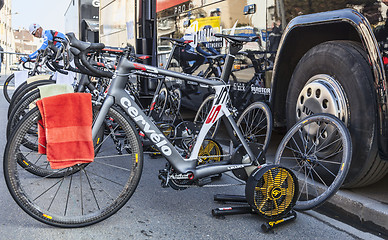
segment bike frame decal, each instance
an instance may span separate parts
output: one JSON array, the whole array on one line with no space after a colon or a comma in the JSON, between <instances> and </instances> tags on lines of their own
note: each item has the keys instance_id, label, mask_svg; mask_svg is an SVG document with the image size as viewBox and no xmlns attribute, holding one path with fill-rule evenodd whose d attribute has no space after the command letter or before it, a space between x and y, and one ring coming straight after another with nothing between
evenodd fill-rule
<instances>
[{"instance_id":1,"label":"bike frame decal","mask_svg":"<svg viewBox=\"0 0 388 240\"><path fill-rule=\"evenodd\" d=\"M135 66L135 69L142 70L142 71L146 71L147 70L145 66L141 64L134 63L133 65Z\"/></svg>"},{"instance_id":2,"label":"bike frame decal","mask_svg":"<svg viewBox=\"0 0 388 240\"><path fill-rule=\"evenodd\" d=\"M211 110L205 123L207 124L212 123L214 123L221 109L221 105L216 106L218 107L214 106L213 106L212 110Z\"/></svg>"}]
</instances>

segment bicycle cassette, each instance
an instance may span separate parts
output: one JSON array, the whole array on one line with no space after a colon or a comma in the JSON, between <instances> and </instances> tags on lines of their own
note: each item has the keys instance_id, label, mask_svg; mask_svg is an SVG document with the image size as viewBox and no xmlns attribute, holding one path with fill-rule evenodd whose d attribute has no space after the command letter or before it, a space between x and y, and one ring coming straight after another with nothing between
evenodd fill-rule
<instances>
[{"instance_id":1,"label":"bicycle cassette","mask_svg":"<svg viewBox=\"0 0 388 240\"><path fill-rule=\"evenodd\" d=\"M291 170L277 165L268 165L254 171L247 180L245 191L247 201L254 211L260 215L268 219L275 219L289 213L295 204L299 191L298 180Z\"/></svg>"}]
</instances>

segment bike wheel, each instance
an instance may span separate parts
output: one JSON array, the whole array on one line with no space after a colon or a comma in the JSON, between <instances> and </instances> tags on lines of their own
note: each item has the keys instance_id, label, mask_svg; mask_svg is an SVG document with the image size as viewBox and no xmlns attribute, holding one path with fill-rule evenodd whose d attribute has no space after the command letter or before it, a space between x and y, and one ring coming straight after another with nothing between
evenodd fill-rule
<instances>
[{"instance_id":1,"label":"bike wheel","mask_svg":"<svg viewBox=\"0 0 388 240\"><path fill-rule=\"evenodd\" d=\"M209 95L202 103L199 108L196 114L194 119L194 123L197 125L202 125L205 121L211 109L215 95ZM214 138L220 123L220 120L217 120L210 129L206 136L209 138Z\"/></svg>"},{"instance_id":2,"label":"bike wheel","mask_svg":"<svg viewBox=\"0 0 388 240\"><path fill-rule=\"evenodd\" d=\"M38 111L30 111L22 121L8 142L4 156L4 174L7 186L13 198L24 211L36 219L44 223L60 227L80 227L90 225L106 219L115 213L127 202L134 192L140 179L143 163L143 157L139 137L133 124L123 112L113 106L109 111L107 117L113 124L104 139L98 138L94 139L95 147L95 157L93 162L88 164L78 164L72 167L62 169L52 170L56 173L61 173L62 177L50 178L50 176L40 177L28 171L28 167L18 164L18 158L23 158L31 162L47 159L45 155L41 155L24 147L22 141L30 128L34 126L41 117Z\"/></svg>"},{"instance_id":3,"label":"bike wheel","mask_svg":"<svg viewBox=\"0 0 388 240\"><path fill-rule=\"evenodd\" d=\"M8 114L7 116L9 117L11 112L18 102L29 92L34 90L39 86L50 84L55 84L55 81L53 80L41 80L34 82L25 85L22 87L21 85L18 89L17 87L17 93L16 90L11 99L11 101L8 110Z\"/></svg>"},{"instance_id":4,"label":"bike wheel","mask_svg":"<svg viewBox=\"0 0 388 240\"><path fill-rule=\"evenodd\" d=\"M181 90L176 88L175 90L169 91L166 105L164 111L162 121L166 123L173 124L174 124L180 111L181 103Z\"/></svg>"},{"instance_id":5,"label":"bike wheel","mask_svg":"<svg viewBox=\"0 0 388 240\"><path fill-rule=\"evenodd\" d=\"M26 114L29 111L34 107L36 106L36 101L40 99L40 93L38 89L35 90L29 93L20 101L18 103L13 109L10 114L9 119L7 125L6 135L8 139L12 133L13 130L17 124Z\"/></svg>"},{"instance_id":6,"label":"bike wheel","mask_svg":"<svg viewBox=\"0 0 388 240\"><path fill-rule=\"evenodd\" d=\"M168 98L167 100L168 93L166 88L162 88L159 92L153 105L152 107L151 105L152 115L154 121L158 122L162 121L163 113L165 108L167 104Z\"/></svg>"},{"instance_id":7,"label":"bike wheel","mask_svg":"<svg viewBox=\"0 0 388 240\"><path fill-rule=\"evenodd\" d=\"M273 126L272 115L269 107L265 103L259 102L255 102L248 106L243 112L240 116L237 122L237 125L241 131L247 142L251 143L255 143L259 145L265 153L268 148L271 136Z\"/></svg>"},{"instance_id":8,"label":"bike wheel","mask_svg":"<svg viewBox=\"0 0 388 240\"><path fill-rule=\"evenodd\" d=\"M3 88L3 92L4 96L6 99L9 104L11 100L11 98L15 90L15 78L14 74L11 74L6 80L4 83Z\"/></svg>"},{"instance_id":9,"label":"bike wheel","mask_svg":"<svg viewBox=\"0 0 388 240\"><path fill-rule=\"evenodd\" d=\"M295 207L296 210L308 210L317 207L322 204L329 198L335 194L342 184L348 172L351 160L352 150L351 138L349 132L344 123L332 115L326 114L316 114L301 120L294 125L285 135L278 148L275 157L275 163L292 170L298 179L300 188Z\"/></svg>"}]
</instances>

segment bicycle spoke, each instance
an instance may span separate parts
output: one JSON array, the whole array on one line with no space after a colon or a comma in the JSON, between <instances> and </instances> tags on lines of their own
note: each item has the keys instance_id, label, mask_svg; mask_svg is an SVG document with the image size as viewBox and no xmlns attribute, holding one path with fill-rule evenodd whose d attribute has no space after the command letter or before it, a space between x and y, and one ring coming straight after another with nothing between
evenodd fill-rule
<instances>
[{"instance_id":1,"label":"bicycle spoke","mask_svg":"<svg viewBox=\"0 0 388 240\"><path fill-rule=\"evenodd\" d=\"M99 211L100 209L100 207L97 200L93 187L91 185L90 180L87 173L83 168L82 170L84 173L87 180L89 186L94 198L96 205L98 209Z\"/></svg>"}]
</instances>

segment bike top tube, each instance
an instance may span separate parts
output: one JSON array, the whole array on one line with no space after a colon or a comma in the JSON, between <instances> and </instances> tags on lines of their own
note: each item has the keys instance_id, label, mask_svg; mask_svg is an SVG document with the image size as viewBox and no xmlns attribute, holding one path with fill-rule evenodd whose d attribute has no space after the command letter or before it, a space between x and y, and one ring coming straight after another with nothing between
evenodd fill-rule
<instances>
[{"instance_id":1,"label":"bike top tube","mask_svg":"<svg viewBox=\"0 0 388 240\"><path fill-rule=\"evenodd\" d=\"M159 75L177 78L187 81L191 81L211 86L215 86L226 85L220 81L216 81L207 79L200 77L184 73L180 73L164 69L154 67L149 65L141 64L129 61L128 59L123 58L120 62L117 69L118 78L121 75L126 75L130 73L132 71L136 70L146 74L150 74L151 77L156 77Z\"/></svg>"}]
</instances>

